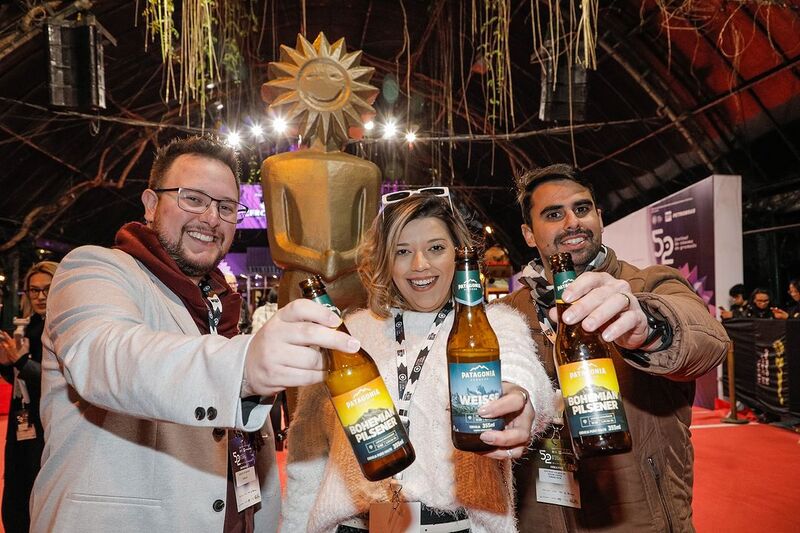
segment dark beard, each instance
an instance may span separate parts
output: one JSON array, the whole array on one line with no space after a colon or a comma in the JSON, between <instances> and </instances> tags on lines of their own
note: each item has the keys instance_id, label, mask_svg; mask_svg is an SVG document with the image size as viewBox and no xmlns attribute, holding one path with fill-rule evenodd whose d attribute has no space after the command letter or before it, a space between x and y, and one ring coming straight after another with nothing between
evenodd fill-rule
<instances>
[{"instance_id":1,"label":"dark beard","mask_svg":"<svg viewBox=\"0 0 800 533\"><path fill-rule=\"evenodd\" d=\"M164 238L158 228L155 228L159 241L169 255L176 263L179 268L186 276L196 278L203 277L211 272L217 267L223 256L221 252L216 259L211 265L198 263L190 261L182 254L180 243L173 243Z\"/></svg>"},{"instance_id":2,"label":"dark beard","mask_svg":"<svg viewBox=\"0 0 800 533\"><path fill-rule=\"evenodd\" d=\"M588 229L582 228L577 230L569 230L559 235L555 242L559 243L563 240L578 235L585 235L590 243L588 247L578 254L574 252L571 253L577 274L581 274L586 268L589 263L596 257L600 250L601 243L594 240L594 232Z\"/></svg>"}]
</instances>

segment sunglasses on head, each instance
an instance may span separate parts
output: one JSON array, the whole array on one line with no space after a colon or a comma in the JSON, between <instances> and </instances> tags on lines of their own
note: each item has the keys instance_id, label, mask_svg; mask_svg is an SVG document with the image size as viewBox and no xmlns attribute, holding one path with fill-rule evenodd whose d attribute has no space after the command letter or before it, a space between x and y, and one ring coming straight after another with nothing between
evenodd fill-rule
<instances>
[{"instance_id":1,"label":"sunglasses on head","mask_svg":"<svg viewBox=\"0 0 800 533\"><path fill-rule=\"evenodd\" d=\"M426 187L422 188L397 191L384 194L381 198L381 205L382 209L389 205L396 203L415 195L426 195L438 197L447 198L452 212L453 210L453 206L448 187Z\"/></svg>"}]
</instances>

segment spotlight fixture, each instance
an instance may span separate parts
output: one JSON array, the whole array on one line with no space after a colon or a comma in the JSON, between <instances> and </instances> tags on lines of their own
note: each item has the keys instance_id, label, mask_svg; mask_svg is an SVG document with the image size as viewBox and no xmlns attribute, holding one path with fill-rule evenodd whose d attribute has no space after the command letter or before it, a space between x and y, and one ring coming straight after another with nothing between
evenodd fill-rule
<instances>
[{"instance_id":1,"label":"spotlight fixture","mask_svg":"<svg viewBox=\"0 0 800 533\"><path fill-rule=\"evenodd\" d=\"M241 138L239 134L235 131L231 131L227 136L227 144L234 148L239 148L241 142Z\"/></svg>"},{"instance_id":2,"label":"spotlight fixture","mask_svg":"<svg viewBox=\"0 0 800 533\"><path fill-rule=\"evenodd\" d=\"M252 136L257 139L260 139L263 135L263 129L261 125L259 124L255 124L250 127L250 131Z\"/></svg>"},{"instance_id":3,"label":"spotlight fixture","mask_svg":"<svg viewBox=\"0 0 800 533\"><path fill-rule=\"evenodd\" d=\"M216 101L214 104L216 110L220 111L224 108L224 104L220 101Z\"/></svg>"},{"instance_id":4,"label":"spotlight fixture","mask_svg":"<svg viewBox=\"0 0 800 533\"><path fill-rule=\"evenodd\" d=\"M385 139L390 139L396 136L397 130L397 125L392 119L386 122L383 128L383 132L382 137Z\"/></svg>"},{"instance_id":5,"label":"spotlight fixture","mask_svg":"<svg viewBox=\"0 0 800 533\"><path fill-rule=\"evenodd\" d=\"M414 143L416 139L416 135L414 131L409 131L405 134L405 138L406 142L410 143Z\"/></svg>"},{"instance_id":6,"label":"spotlight fixture","mask_svg":"<svg viewBox=\"0 0 800 533\"><path fill-rule=\"evenodd\" d=\"M492 227L488 225L486 225L484 229L486 233L492 235L494 231Z\"/></svg>"},{"instance_id":7,"label":"spotlight fixture","mask_svg":"<svg viewBox=\"0 0 800 533\"><path fill-rule=\"evenodd\" d=\"M286 120L281 117L276 117L272 123L272 127L275 132L279 134L282 134L286 132L288 126Z\"/></svg>"},{"instance_id":8,"label":"spotlight fixture","mask_svg":"<svg viewBox=\"0 0 800 533\"><path fill-rule=\"evenodd\" d=\"M374 129L375 125L374 121L370 120L363 124L365 130L367 131L371 131Z\"/></svg>"},{"instance_id":9,"label":"spotlight fixture","mask_svg":"<svg viewBox=\"0 0 800 533\"><path fill-rule=\"evenodd\" d=\"M206 89L208 89L210 90L215 88L215 86L214 82L210 82L206 84Z\"/></svg>"}]
</instances>

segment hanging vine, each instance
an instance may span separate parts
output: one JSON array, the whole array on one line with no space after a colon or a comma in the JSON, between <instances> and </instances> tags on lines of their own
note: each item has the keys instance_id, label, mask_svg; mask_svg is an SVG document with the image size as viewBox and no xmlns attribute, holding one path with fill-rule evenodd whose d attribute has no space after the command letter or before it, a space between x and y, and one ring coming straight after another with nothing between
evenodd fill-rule
<instances>
[{"instance_id":1,"label":"hanging vine","mask_svg":"<svg viewBox=\"0 0 800 533\"><path fill-rule=\"evenodd\" d=\"M162 62L165 66L164 79L165 100L169 101L171 93L177 96L177 92L173 64L174 50L173 42L178 39L179 35L173 23L174 8L174 0L146 0L143 14L146 29L145 50L147 50L150 43L158 39Z\"/></svg>"},{"instance_id":2,"label":"hanging vine","mask_svg":"<svg viewBox=\"0 0 800 533\"><path fill-rule=\"evenodd\" d=\"M484 0L481 8L477 8L473 2L473 39L475 30L479 26L477 51L485 68L486 98L486 114L487 122L494 128L497 124L514 125L513 88L511 74L511 64L509 44L509 31L511 11L510 0Z\"/></svg>"},{"instance_id":3,"label":"hanging vine","mask_svg":"<svg viewBox=\"0 0 800 533\"><path fill-rule=\"evenodd\" d=\"M214 35L212 29L213 22L210 8L213 0L183 0L183 7L181 31L181 88L180 99L182 112L189 102L195 101L199 103L203 126L204 124L206 104L206 84L220 81L220 75L214 45ZM187 125L190 118L187 113Z\"/></svg>"},{"instance_id":4,"label":"hanging vine","mask_svg":"<svg viewBox=\"0 0 800 533\"><path fill-rule=\"evenodd\" d=\"M246 46L250 35L257 35L260 27L259 19L255 14L254 1L182 0L180 5L181 21L179 28L174 24L176 0L146 0L142 14L147 28L146 47L153 42L158 41L164 66L164 101L176 98L180 106L180 114L185 114L188 125L190 118L188 110L195 102L199 108L202 128L205 124L208 89L225 80L239 85L247 74ZM176 63L179 74L176 78Z\"/></svg>"},{"instance_id":5,"label":"hanging vine","mask_svg":"<svg viewBox=\"0 0 800 533\"><path fill-rule=\"evenodd\" d=\"M259 19L255 14L253 2L233 1L221 1L217 8L219 24L219 40L218 47L220 51L220 65L227 80L239 85L245 77L247 69L245 58L244 43L250 35L255 35L259 30Z\"/></svg>"},{"instance_id":6,"label":"hanging vine","mask_svg":"<svg viewBox=\"0 0 800 533\"><path fill-rule=\"evenodd\" d=\"M568 55L572 63L580 65L587 69L596 69L596 49L599 0L580 0L579 2L567 1L567 7L563 9L561 0L546 0L547 7L543 9L538 0L531 0L531 26L534 56L542 68L553 68L554 72L553 79L555 84L558 63L557 59L564 50Z\"/></svg>"}]
</instances>

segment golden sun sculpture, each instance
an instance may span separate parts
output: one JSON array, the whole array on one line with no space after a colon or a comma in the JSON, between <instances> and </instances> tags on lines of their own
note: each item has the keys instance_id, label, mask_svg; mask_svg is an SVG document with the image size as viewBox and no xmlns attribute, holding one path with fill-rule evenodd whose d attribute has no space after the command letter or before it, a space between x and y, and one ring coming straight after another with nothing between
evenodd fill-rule
<instances>
[{"instance_id":1,"label":"golden sun sculpture","mask_svg":"<svg viewBox=\"0 0 800 533\"><path fill-rule=\"evenodd\" d=\"M348 130L350 126L360 127L364 116L374 115L375 111L371 105L377 96L379 90L368 83L374 72L374 68L360 66L361 51L346 53L344 37L331 44L321 31L312 45L303 35L298 35L296 49L281 44L281 61L269 63L269 81L261 86L262 100L270 104L269 109L281 115L288 123L298 125L305 144L313 144L317 140L329 150L340 150L348 140Z\"/></svg>"}]
</instances>

